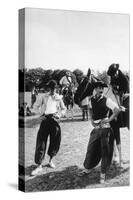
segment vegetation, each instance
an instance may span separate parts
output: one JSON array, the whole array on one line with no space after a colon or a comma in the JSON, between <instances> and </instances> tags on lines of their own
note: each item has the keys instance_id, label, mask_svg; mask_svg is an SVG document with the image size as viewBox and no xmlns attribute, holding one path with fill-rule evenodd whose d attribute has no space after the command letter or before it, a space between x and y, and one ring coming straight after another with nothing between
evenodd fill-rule
<instances>
[{"instance_id":1,"label":"vegetation","mask_svg":"<svg viewBox=\"0 0 133 200\"><path fill-rule=\"evenodd\" d=\"M66 69L60 70L61 69L51 70L52 69L45 70L42 68L36 68L34 69L27 69L19 70L19 91L24 91L24 85L25 87L25 91L31 91L34 86L37 87L38 87L39 91L41 88L45 88L46 85L48 81L52 79L56 80L59 85L59 83L60 79L64 76L67 71L69 71L71 74L72 80L75 87L79 86L78 85L85 76L82 70L78 69L73 70L75 71L70 71ZM109 78L106 72L107 71L99 72L98 70L97 74L97 78L101 79L102 80L107 84L109 84ZM128 72L124 72L127 76L128 77L129 77L129 73Z\"/></svg>"}]
</instances>

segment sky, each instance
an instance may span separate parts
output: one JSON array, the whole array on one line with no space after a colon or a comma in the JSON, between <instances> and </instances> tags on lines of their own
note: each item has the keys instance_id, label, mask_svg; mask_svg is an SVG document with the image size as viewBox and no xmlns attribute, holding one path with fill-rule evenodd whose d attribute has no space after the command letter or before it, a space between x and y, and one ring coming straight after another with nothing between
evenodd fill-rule
<instances>
[{"instance_id":1,"label":"sky","mask_svg":"<svg viewBox=\"0 0 133 200\"><path fill-rule=\"evenodd\" d=\"M34 9L26 8L25 27L25 67L29 69L34 68L41 67L45 69L68 69L72 71L76 69L81 69L85 74L89 67L95 71L99 70L100 71L107 70L109 66L113 63L120 63L120 69L125 71L129 71L129 16L125 14L98 13L94 12L72 11L40 9Z\"/></svg>"}]
</instances>

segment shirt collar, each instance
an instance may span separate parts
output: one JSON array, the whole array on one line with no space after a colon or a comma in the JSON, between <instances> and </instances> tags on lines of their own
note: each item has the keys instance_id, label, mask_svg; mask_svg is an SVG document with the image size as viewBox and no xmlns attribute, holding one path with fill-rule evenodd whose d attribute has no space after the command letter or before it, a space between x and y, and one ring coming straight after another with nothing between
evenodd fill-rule
<instances>
[{"instance_id":1,"label":"shirt collar","mask_svg":"<svg viewBox=\"0 0 133 200\"><path fill-rule=\"evenodd\" d=\"M99 96L98 98L96 94L95 93L94 99L98 99L98 101L104 97L103 93L101 96Z\"/></svg>"}]
</instances>

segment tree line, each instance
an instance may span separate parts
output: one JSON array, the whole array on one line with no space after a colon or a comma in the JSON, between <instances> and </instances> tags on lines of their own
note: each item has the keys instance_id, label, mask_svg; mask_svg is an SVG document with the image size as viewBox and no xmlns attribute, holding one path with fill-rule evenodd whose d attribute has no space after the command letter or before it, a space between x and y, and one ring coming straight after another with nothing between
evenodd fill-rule
<instances>
[{"instance_id":1,"label":"tree line","mask_svg":"<svg viewBox=\"0 0 133 200\"><path fill-rule=\"evenodd\" d=\"M53 79L57 81L57 84L59 84L60 79L65 75L67 71L68 71L71 73L72 81L75 87L79 86L78 85L85 76L85 75L81 69L76 69L73 71L67 70L68 69L59 70L61 69L52 70L50 69L46 70L42 68L28 69L24 68L26 69L22 69L24 70L19 69L19 91L31 91L33 87L37 87L39 90L45 87L49 80ZM99 72L98 70L97 74L97 78L101 79L102 80L106 83L108 84L109 82L109 78L106 72L106 71ZM127 72L125 72L128 76L129 76Z\"/></svg>"},{"instance_id":2,"label":"tree line","mask_svg":"<svg viewBox=\"0 0 133 200\"><path fill-rule=\"evenodd\" d=\"M51 70L52 69L45 70L41 68L31 69L27 70L26 68L22 70L19 69L19 91L24 91L25 88L25 91L31 91L33 87L37 87L40 91L41 88L45 88L45 87L49 80L53 79L57 81L57 84L59 84L60 79L65 75L68 70L71 74L73 84L77 87L80 82L84 76L84 74L81 69L77 69L73 71L71 71L66 69L60 70L61 69Z\"/></svg>"}]
</instances>

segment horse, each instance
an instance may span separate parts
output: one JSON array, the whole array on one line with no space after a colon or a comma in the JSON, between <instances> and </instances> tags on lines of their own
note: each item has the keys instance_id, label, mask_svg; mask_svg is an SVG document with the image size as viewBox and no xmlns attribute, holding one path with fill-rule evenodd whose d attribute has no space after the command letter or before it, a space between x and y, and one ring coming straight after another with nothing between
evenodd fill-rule
<instances>
[{"instance_id":1,"label":"horse","mask_svg":"<svg viewBox=\"0 0 133 200\"><path fill-rule=\"evenodd\" d=\"M68 112L72 112L71 113L73 119L73 109L72 111L74 104L74 91L72 87L72 86L69 85L69 86L64 87L62 91L63 99L63 100Z\"/></svg>"},{"instance_id":2,"label":"horse","mask_svg":"<svg viewBox=\"0 0 133 200\"><path fill-rule=\"evenodd\" d=\"M80 106L82 104L80 104L82 100L88 96L92 96L94 88L94 83L98 81L99 79L93 75L92 76L91 71L92 70L88 69L87 77L86 75L80 83L75 93L74 98L74 102L78 105Z\"/></svg>"}]
</instances>

